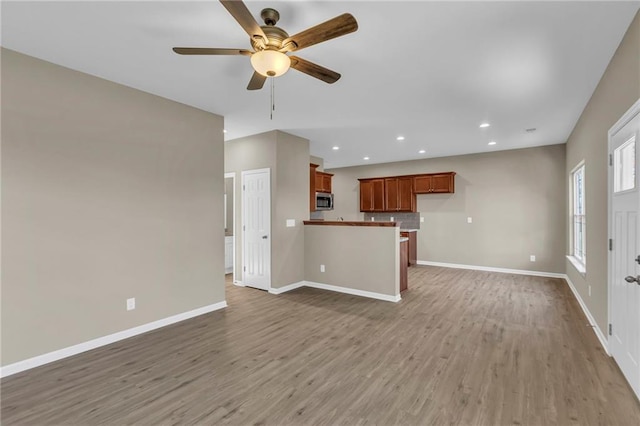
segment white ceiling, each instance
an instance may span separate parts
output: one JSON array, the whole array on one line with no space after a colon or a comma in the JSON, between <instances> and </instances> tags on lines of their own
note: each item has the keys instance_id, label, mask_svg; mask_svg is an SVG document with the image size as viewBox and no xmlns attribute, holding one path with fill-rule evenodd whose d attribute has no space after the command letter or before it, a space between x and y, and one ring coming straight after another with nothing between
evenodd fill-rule
<instances>
[{"instance_id":1,"label":"white ceiling","mask_svg":"<svg viewBox=\"0 0 640 426\"><path fill-rule=\"evenodd\" d=\"M2 46L225 116L226 140L277 129L310 139L312 155L323 157L327 168L537 146L565 142L640 5L636 2L513 2L294 1L246 2L258 21L263 7L274 7L282 14L278 25L293 34L345 12L351 12L359 22L359 31L295 53L299 56L341 73L343 78L332 86L293 70L275 80L276 111L270 121L270 84L260 91L245 90L252 72L248 57L180 56L170 51L173 46L250 48L247 35L218 1L138 2L2 2ZM492 123L489 129L477 128L483 120ZM534 133L525 133L526 128L538 128ZM404 141L395 141L398 135L406 136ZM492 139L498 143L492 147L486 144Z\"/></svg>"}]
</instances>

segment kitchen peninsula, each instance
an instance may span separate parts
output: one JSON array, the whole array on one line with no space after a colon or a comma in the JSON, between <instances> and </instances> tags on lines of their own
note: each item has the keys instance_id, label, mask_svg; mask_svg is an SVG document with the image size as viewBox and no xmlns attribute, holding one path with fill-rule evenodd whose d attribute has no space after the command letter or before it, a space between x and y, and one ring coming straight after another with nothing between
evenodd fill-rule
<instances>
[{"instance_id":1,"label":"kitchen peninsula","mask_svg":"<svg viewBox=\"0 0 640 426\"><path fill-rule=\"evenodd\" d=\"M400 301L401 275L406 276L407 261L401 262L401 244L407 247L407 242L401 242L400 230L397 222L331 221L304 221L305 243L305 274L307 286L321 288L395 302Z\"/></svg>"}]
</instances>

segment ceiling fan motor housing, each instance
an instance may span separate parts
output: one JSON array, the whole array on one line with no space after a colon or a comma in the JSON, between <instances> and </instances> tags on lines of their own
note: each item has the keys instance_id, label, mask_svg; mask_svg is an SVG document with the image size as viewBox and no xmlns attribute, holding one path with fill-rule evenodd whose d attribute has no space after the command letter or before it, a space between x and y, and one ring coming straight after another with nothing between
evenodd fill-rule
<instances>
[{"instance_id":1,"label":"ceiling fan motor housing","mask_svg":"<svg viewBox=\"0 0 640 426\"><path fill-rule=\"evenodd\" d=\"M278 27L274 26L261 26L261 27L268 39L268 43L265 45L262 38L255 38L251 39L251 44L255 51L266 50L280 50L282 47L283 41L289 37L288 33L282 29Z\"/></svg>"}]
</instances>

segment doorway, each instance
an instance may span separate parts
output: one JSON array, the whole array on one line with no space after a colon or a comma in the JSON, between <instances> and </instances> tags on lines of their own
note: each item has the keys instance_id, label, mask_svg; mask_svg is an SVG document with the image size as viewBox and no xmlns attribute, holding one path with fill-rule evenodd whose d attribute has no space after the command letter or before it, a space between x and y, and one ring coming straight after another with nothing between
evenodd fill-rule
<instances>
[{"instance_id":1,"label":"doorway","mask_svg":"<svg viewBox=\"0 0 640 426\"><path fill-rule=\"evenodd\" d=\"M224 219L225 241L225 274L233 273L233 280L235 283L235 240L236 236L235 217L235 173L225 173L224 178Z\"/></svg>"},{"instance_id":2,"label":"doorway","mask_svg":"<svg viewBox=\"0 0 640 426\"><path fill-rule=\"evenodd\" d=\"M242 267L243 273L242 277L243 285L269 291L271 284L270 268L271 264L271 216L270 169L242 171L242 241L243 263Z\"/></svg>"},{"instance_id":3,"label":"doorway","mask_svg":"<svg viewBox=\"0 0 640 426\"><path fill-rule=\"evenodd\" d=\"M610 352L637 396L640 398L640 219L640 183L638 178L640 151L638 144L640 140L640 100L609 130L609 177L608 181L610 250L608 267L609 271L609 346Z\"/></svg>"}]
</instances>

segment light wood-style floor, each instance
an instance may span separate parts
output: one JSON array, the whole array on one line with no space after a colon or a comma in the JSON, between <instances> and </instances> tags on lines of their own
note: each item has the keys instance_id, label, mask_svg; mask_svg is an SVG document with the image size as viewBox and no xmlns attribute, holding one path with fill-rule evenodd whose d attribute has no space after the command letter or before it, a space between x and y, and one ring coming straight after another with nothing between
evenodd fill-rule
<instances>
[{"instance_id":1,"label":"light wood-style floor","mask_svg":"<svg viewBox=\"0 0 640 426\"><path fill-rule=\"evenodd\" d=\"M564 280L432 267L414 267L410 269L409 286L398 304L305 288L277 296L227 283L228 308L10 377L2 380L2 425L181 424L359 425L363 424L560 425L640 425L640 406L613 361L604 353Z\"/></svg>"}]
</instances>

